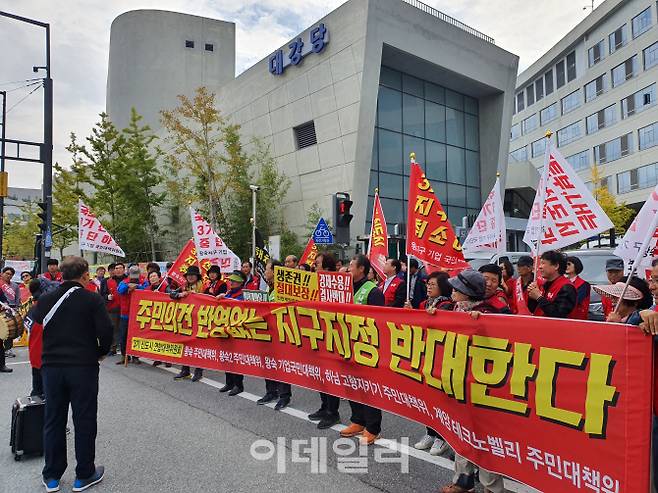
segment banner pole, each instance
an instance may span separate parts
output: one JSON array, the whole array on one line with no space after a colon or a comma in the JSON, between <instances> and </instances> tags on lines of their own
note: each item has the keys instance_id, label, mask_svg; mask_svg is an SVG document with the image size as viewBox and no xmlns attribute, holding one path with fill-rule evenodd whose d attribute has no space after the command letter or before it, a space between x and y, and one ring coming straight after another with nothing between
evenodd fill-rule
<instances>
[{"instance_id":1,"label":"banner pole","mask_svg":"<svg viewBox=\"0 0 658 493\"><path fill-rule=\"evenodd\" d=\"M406 295L407 293L406 300L408 302L410 302L410 264L413 257L410 253L407 257L407 272ZM415 152L411 152L409 156L410 158L410 166L414 165L416 156ZM409 251L408 244L410 238L406 238L407 243L406 250ZM409 219L407 217L407 222Z\"/></svg>"},{"instance_id":2,"label":"banner pole","mask_svg":"<svg viewBox=\"0 0 658 493\"><path fill-rule=\"evenodd\" d=\"M651 240L654 236L655 231L658 226L658 214L654 214L648 233L644 240L632 265L620 297L614 309L614 313L617 313L622 300L629 286L631 278L646 255L646 251Z\"/></svg>"},{"instance_id":3,"label":"banner pole","mask_svg":"<svg viewBox=\"0 0 658 493\"><path fill-rule=\"evenodd\" d=\"M534 275L534 280L536 280L538 271L540 254L540 246L543 235L543 224L546 194L546 189L548 177L549 176L548 169L550 158L550 140L552 135L552 131L548 130L545 135L546 140L546 144L544 160L544 168L540 182L543 189L541 193L540 207L539 230L535 250Z\"/></svg>"}]
</instances>

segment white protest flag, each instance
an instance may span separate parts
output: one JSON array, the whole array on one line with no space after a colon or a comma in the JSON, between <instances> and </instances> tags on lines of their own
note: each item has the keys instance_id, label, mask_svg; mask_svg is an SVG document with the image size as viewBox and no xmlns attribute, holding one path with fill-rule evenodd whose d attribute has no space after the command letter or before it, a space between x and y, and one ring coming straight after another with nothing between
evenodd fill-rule
<instances>
[{"instance_id":1,"label":"white protest flag","mask_svg":"<svg viewBox=\"0 0 658 493\"><path fill-rule=\"evenodd\" d=\"M507 250L505 218L502 201L500 185L500 180L498 177L474 224L462 245L463 251L466 254L478 252L496 252L501 253Z\"/></svg>"},{"instance_id":2,"label":"white protest flag","mask_svg":"<svg viewBox=\"0 0 658 493\"><path fill-rule=\"evenodd\" d=\"M125 253L118 245L113 238L103 227L98 219L80 199L79 202L79 244L80 250L92 251L110 254L116 256L125 257Z\"/></svg>"},{"instance_id":3,"label":"white protest flag","mask_svg":"<svg viewBox=\"0 0 658 493\"><path fill-rule=\"evenodd\" d=\"M191 221L197 258L200 260L205 259L209 259L213 265L219 265L223 272L229 272L235 270L239 270L241 266L240 258L232 252L224 242L214 231L211 225L196 211L190 206Z\"/></svg>"},{"instance_id":4,"label":"white protest flag","mask_svg":"<svg viewBox=\"0 0 658 493\"><path fill-rule=\"evenodd\" d=\"M577 174L557 149L553 147L551 141L547 139L544 170L539 183L523 240L531 249L534 254L538 255L547 250L563 248L611 229L613 224Z\"/></svg>"},{"instance_id":5,"label":"white protest flag","mask_svg":"<svg viewBox=\"0 0 658 493\"><path fill-rule=\"evenodd\" d=\"M638 214L630 226L614 251L614 254L623 259L628 266L633 266L637 261L641 265L649 265L656 253L655 252L658 235L656 229L658 226L658 185L649 196ZM635 267L639 269L639 264Z\"/></svg>"}]
</instances>

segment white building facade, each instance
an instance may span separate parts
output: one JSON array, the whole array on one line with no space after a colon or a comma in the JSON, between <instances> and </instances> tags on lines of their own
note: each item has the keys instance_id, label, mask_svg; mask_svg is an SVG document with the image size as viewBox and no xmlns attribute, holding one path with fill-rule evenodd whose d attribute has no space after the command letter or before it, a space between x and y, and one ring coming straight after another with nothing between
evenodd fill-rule
<instances>
[{"instance_id":1,"label":"white building facade","mask_svg":"<svg viewBox=\"0 0 658 493\"><path fill-rule=\"evenodd\" d=\"M518 77L515 95L515 107L510 136L510 146L506 201L506 212L526 218L539 177L533 170L543 167L545 133L549 130L554 132L553 138L560 151L592 188L592 167L596 166L601 182L620 201L639 208L649 192L658 182L658 112L656 86L658 78L658 14L656 2L647 0L606 0L544 55Z\"/></svg>"},{"instance_id":2,"label":"white building facade","mask_svg":"<svg viewBox=\"0 0 658 493\"><path fill-rule=\"evenodd\" d=\"M353 201L352 246L358 236L369 233L374 188L379 188L388 225L403 233L406 219L410 151L415 153L454 224L460 223L463 215L477 213L498 172L505 173L518 58L496 46L491 38L419 2L395 0L350 0L311 26L282 47L272 47L272 54L231 80L205 84L217 93L220 110L233 122L240 124L244 142L256 136L268 144L279 168L292 182L283 205L288 226L301 233L306 223L308 212L316 203L330 219L334 192L349 192ZM169 47L175 60L185 40L178 35L178 45ZM112 117L117 96L108 92L108 112ZM116 79L111 56L108 81ZM188 94L204 83L200 79L198 84L190 83ZM155 101L159 96L157 90L148 96ZM146 10L142 15L160 15ZM129 108L130 101L122 101L122 105Z\"/></svg>"}]
</instances>

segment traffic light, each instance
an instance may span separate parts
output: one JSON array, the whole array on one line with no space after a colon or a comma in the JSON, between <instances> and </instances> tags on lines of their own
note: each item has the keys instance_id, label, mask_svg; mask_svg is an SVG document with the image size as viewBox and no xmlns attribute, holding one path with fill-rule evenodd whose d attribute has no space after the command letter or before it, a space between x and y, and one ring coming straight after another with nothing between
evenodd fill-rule
<instances>
[{"instance_id":1,"label":"traffic light","mask_svg":"<svg viewBox=\"0 0 658 493\"><path fill-rule=\"evenodd\" d=\"M41 211L37 213L37 215L41 221L39 224L39 228L40 232L45 233L47 229L47 203L43 202L38 202L37 204L40 210Z\"/></svg>"},{"instance_id":2,"label":"traffic light","mask_svg":"<svg viewBox=\"0 0 658 493\"><path fill-rule=\"evenodd\" d=\"M350 212L351 207L353 203L350 199L349 193L339 192L334 195L334 209L335 241L339 244L350 244L350 230L349 226L353 216Z\"/></svg>"}]
</instances>

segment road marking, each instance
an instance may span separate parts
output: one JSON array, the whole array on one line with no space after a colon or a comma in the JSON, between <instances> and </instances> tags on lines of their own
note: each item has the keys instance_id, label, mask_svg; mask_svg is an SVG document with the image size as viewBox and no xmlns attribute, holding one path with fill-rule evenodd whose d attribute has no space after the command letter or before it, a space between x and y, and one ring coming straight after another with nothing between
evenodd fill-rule
<instances>
[{"instance_id":1,"label":"road marking","mask_svg":"<svg viewBox=\"0 0 658 493\"><path fill-rule=\"evenodd\" d=\"M16 362L6 363L6 366L11 366L15 365L28 364L31 362L27 361L18 361L20 362Z\"/></svg>"},{"instance_id":2,"label":"road marking","mask_svg":"<svg viewBox=\"0 0 658 493\"><path fill-rule=\"evenodd\" d=\"M375 441L376 445L431 463L448 470L454 471L454 462L446 458L438 456L433 456L425 451L419 450L394 440L381 438ZM505 478L504 485L506 490L515 493L541 493L536 490L524 484ZM284 413L315 425L317 423L308 419L308 412L296 409L289 406L278 412ZM205 377L198 381L211 387L219 389L226 385L222 382ZM256 402L260 397L245 391L237 395L252 402ZM173 374L178 374L179 370L173 367L167 368L161 365L157 367ZM331 427L331 429L339 432L347 426L338 424ZM276 403L273 402L263 405L273 409ZM143 358L139 358L143 361L153 361Z\"/></svg>"}]
</instances>

